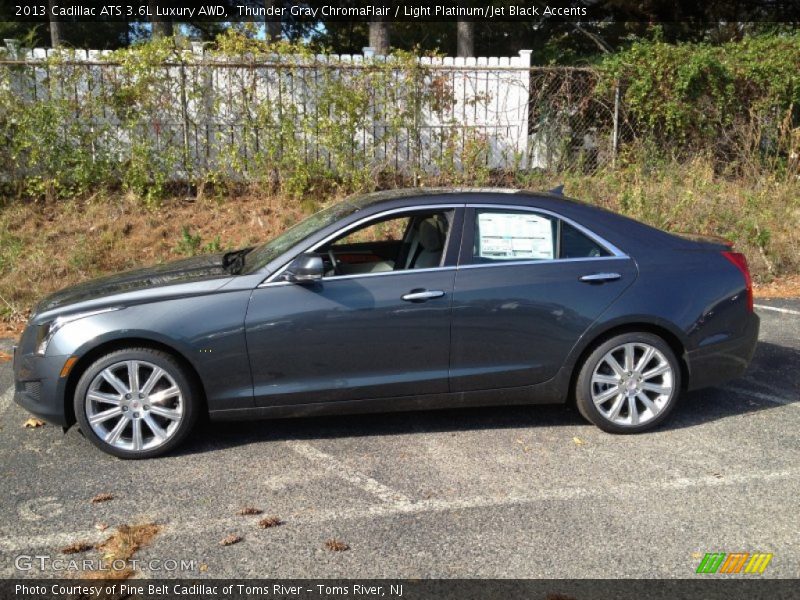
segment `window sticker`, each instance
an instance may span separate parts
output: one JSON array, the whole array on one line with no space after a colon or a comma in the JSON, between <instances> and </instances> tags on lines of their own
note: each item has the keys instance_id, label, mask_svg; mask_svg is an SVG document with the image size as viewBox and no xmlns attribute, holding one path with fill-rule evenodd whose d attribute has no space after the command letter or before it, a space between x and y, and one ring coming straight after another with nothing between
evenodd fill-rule
<instances>
[{"instance_id":1,"label":"window sticker","mask_svg":"<svg viewBox=\"0 0 800 600\"><path fill-rule=\"evenodd\" d=\"M479 247L479 257L483 258L512 260L531 259L553 259L553 238L551 220L534 214L480 213L478 217Z\"/></svg>"}]
</instances>

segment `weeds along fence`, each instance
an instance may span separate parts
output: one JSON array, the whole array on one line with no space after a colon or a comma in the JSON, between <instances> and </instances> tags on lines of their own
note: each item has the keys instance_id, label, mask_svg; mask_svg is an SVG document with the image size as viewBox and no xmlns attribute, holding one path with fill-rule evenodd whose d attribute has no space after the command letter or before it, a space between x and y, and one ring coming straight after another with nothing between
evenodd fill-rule
<instances>
[{"instance_id":1,"label":"weeds along fence","mask_svg":"<svg viewBox=\"0 0 800 600\"><path fill-rule=\"evenodd\" d=\"M147 198L156 198L170 182L258 181L300 194L322 178L354 190L373 187L381 175L444 180L450 183L479 183L495 171L593 169L613 161L617 141L619 108L612 94L596 95L598 76L591 69L530 67L530 51L521 51L518 56L464 59L405 55L375 56L367 49L363 55L313 55L292 46L261 55L239 46L204 50L200 43L179 50L172 41L120 52L25 50L9 47L0 57L0 175L18 193L37 196L74 194L104 183L117 182Z\"/></svg>"}]
</instances>

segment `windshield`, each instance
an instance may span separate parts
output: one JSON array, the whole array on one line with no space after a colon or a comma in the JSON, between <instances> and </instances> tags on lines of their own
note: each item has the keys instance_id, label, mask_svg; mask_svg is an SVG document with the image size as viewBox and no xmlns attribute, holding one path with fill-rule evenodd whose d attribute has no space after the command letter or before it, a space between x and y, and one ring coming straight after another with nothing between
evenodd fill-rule
<instances>
[{"instance_id":1,"label":"windshield","mask_svg":"<svg viewBox=\"0 0 800 600\"><path fill-rule=\"evenodd\" d=\"M357 211L359 207L347 202L341 202L324 209L301 221L270 241L253 249L245 258L245 265L242 273L250 273L255 272L317 231L330 225L342 218Z\"/></svg>"}]
</instances>

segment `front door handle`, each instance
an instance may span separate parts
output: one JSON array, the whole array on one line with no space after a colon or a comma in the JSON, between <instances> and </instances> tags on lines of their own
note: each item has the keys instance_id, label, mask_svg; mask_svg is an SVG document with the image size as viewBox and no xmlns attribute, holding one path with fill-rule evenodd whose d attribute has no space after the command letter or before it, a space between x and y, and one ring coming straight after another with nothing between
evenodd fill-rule
<instances>
[{"instance_id":1,"label":"front door handle","mask_svg":"<svg viewBox=\"0 0 800 600\"><path fill-rule=\"evenodd\" d=\"M620 279L621 277L620 273L610 272L603 273L597 273L586 275L580 277L580 281L584 282L593 283L598 283Z\"/></svg>"},{"instance_id":2,"label":"front door handle","mask_svg":"<svg viewBox=\"0 0 800 600\"><path fill-rule=\"evenodd\" d=\"M410 302L424 302L428 300L443 297L446 292L439 290L426 290L418 289L416 290L412 290L401 297L402 300Z\"/></svg>"}]
</instances>

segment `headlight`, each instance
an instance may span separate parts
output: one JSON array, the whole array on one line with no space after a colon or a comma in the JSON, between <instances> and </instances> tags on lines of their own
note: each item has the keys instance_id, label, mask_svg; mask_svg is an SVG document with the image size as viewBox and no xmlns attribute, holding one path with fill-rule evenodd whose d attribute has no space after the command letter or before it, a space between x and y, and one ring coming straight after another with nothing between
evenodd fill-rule
<instances>
[{"instance_id":1,"label":"headlight","mask_svg":"<svg viewBox=\"0 0 800 600\"><path fill-rule=\"evenodd\" d=\"M91 316L122 309L123 307L112 307L102 309L72 314L58 317L50 321L44 323L38 326L36 344L36 353L40 355L44 355L51 340L58 330L68 323Z\"/></svg>"}]
</instances>

